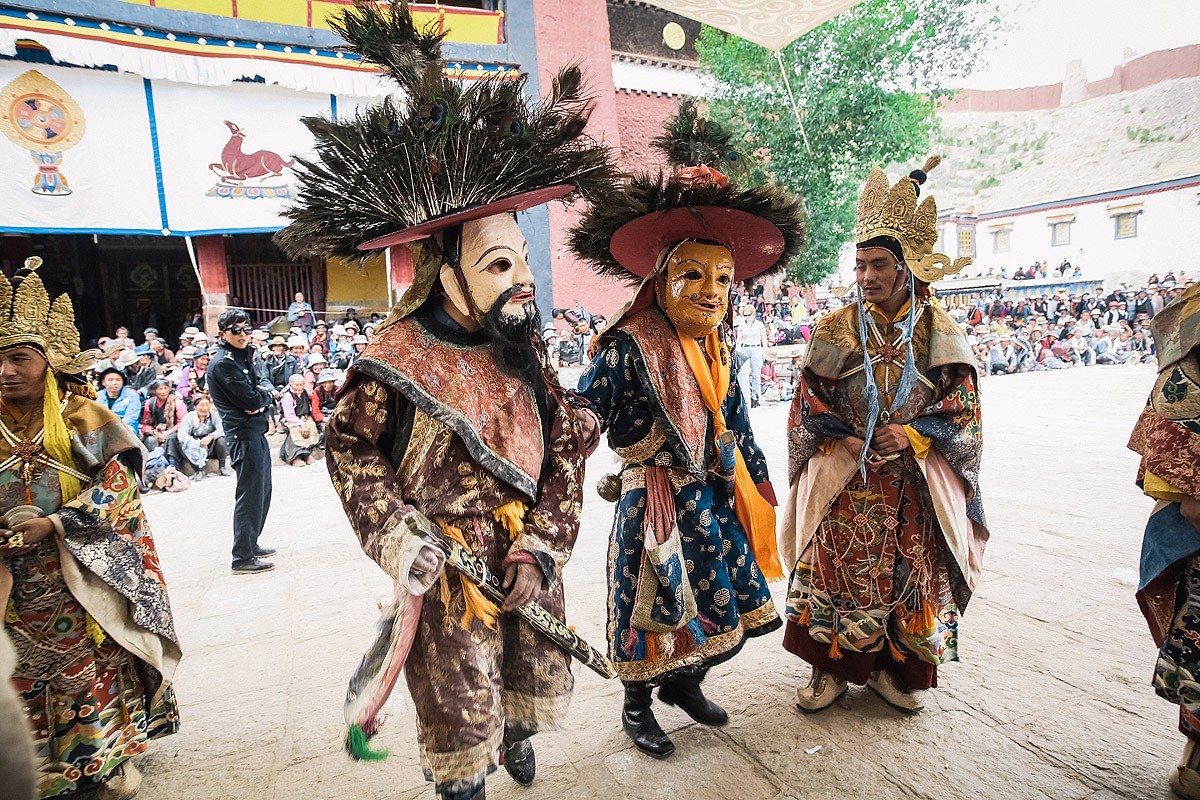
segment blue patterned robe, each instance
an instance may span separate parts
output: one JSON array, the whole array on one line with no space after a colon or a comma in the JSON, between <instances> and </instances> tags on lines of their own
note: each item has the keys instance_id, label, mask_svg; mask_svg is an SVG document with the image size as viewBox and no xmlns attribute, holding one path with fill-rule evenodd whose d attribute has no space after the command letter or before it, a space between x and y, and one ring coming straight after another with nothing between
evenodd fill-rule
<instances>
[{"instance_id":1,"label":"blue patterned robe","mask_svg":"<svg viewBox=\"0 0 1200 800\"><path fill-rule=\"evenodd\" d=\"M615 452L622 458L621 489L609 550L608 635L610 657L623 681L658 684L684 674L701 673L736 654L746 637L766 634L782 625L723 480L715 474L717 463L712 415L704 406L697 383L686 362L673 327L656 305L625 319L606 334L578 389L592 404ZM698 615L676 632L657 633L634 628L631 622L644 550L642 530L647 508L646 467L664 467L670 478L688 581L696 600ZM769 481L765 458L753 439L745 402L733 378L722 411L757 485ZM656 601L671 602L670 590L656 585Z\"/></svg>"}]
</instances>

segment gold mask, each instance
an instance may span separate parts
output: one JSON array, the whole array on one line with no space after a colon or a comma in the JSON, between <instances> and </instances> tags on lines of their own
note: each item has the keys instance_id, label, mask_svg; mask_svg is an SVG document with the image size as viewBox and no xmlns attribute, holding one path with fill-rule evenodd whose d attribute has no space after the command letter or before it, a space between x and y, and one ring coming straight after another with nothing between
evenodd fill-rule
<instances>
[{"instance_id":1,"label":"gold mask","mask_svg":"<svg viewBox=\"0 0 1200 800\"><path fill-rule=\"evenodd\" d=\"M656 288L657 301L681 335L697 339L705 337L719 326L726 316L734 266L731 253L725 246L687 241L676 246L667 259L657 279Z\"/></svg>"},{"instance_id":2,"label":"gold mask","mask_svg":"<svg viewBox=\"0 0 1200 800\"><path fill-rule=\"evenodd\" d=\"M443 289L453 304L462 314L480 321L506 291L518 286L520 290L509 299L501 313L511 317L526 317L525 304L534 300L535 290L534 278L528 264L528 247L513 215L505 213L466 222L463 226L461 246L461 264L471 302L467 302L453 268L444 264L441 269L440 278Z\"/></svg>"}]
</instances>

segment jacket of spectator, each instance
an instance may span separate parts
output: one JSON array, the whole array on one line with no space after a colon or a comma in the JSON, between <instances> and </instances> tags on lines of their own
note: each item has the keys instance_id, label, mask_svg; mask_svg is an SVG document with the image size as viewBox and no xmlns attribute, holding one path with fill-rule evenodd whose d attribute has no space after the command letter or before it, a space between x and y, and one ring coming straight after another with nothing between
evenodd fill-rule
<instances>
[{"instance_id":1,"label":"jacket of spectator","mask_svg":"<svg viewBox=\"0 0 1200 800\"><path fill-rule=\"evenodd\" d=\"M143 409L143 402L141 396L129 386L125 384L116 398L110 397L105 389L101 387L96 401L110 410L129 426L137 438L141 438L139 427L140 420Z\"/></svg>"}]
</instances>

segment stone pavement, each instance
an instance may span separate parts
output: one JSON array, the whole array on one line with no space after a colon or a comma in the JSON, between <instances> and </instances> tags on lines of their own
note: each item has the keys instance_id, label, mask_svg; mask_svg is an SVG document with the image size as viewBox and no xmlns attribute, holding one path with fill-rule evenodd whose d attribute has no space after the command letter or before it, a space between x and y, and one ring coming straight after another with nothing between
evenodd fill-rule
<instances>
[{"instance_id":1,"label":"stone pavement","mask_svg":"<svg viewBox=\"0 0 1200 800\"><path fill-rule=\"evenodd\" d=\"M982 582L960 628L962 663L944 666L926 711L914 717L895 712L865 688L854 687L833 707L814 717L795 711L790 697L809 669L781 648L779 633L751 641L739 657L715 670L705 688L731 712L728 727L713 730L693 723L679 711L656 703L656 713L679 747L675 756L660 763L635 752L619 726L621 686L579 668L573 708L564 730L537 736L538 780L531 788L517 787L501 770L488 784L492 800L578 798L805 800L824 798L1169 798L1164 777L1182 749L1173 709L1148 686L1156 653L1129 587L1113 576L1116 569L1136 570L1141 530L1151 504L1132 484L1137 458L1123 448L1154 376L1151 367L1094 368L986 379L983 389L986 439L983 484L992 534ZM176 681L184 725L180 734L155 743L139 761L146 776L142 800L199 800L369 798L396 800L433 797L417 765L412 710L401 684L377 743L393 752L385 763L352 763L341 750L345 683L371 638L378 600L389 593L384 575L359 551L321 463L305 468L277 467L274 503L263 542L279 549L274 573L236 578L228 572L233 479L210 479L180 495L153 495L145 501L168 578L185 656ZM604 647L604 558L613 509L589 490L583 533L566 573L569 621L594 645ZM754 411L754 427L771 460L778 496L785 496L785 405ZM604 449L590 463L589 487L615 463Z\"/></svg>"}]
</instances>

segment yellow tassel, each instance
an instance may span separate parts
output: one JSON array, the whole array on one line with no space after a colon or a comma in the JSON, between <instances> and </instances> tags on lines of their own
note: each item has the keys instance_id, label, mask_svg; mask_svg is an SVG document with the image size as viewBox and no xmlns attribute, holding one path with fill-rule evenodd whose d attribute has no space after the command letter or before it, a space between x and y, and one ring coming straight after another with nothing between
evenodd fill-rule
<instances>
[{"instance_id":1,"label":"yellow tassel","mask_svg":"<svg viewBox=\"0 0 1200 800\"><path fill-rule=\"evenodd\" d=\"M477 585L467 577L459 574L464 600L465 610L459 624L464 630L468 629L473 619L479 619L483 624L492 629L496 629L496 623L500 610L499 606L487 599ZM452 526L442 525L442 530L461 545L465 549L470 550L466 543L465 538L461 530Z\"/></svg>"},{"instance_id":2,"label":"yellow tassel","mask_svg":"<svg viewBox=\"0 0 1200 800\"><path fill-rule=\"evenodd\" d=\"M811 603L806 603L799 619L798 624L802 626L808 626L811 622Z\"/></svg>"},{"instance_id":3,"label":"yellow tassel","mask_svg":"<svg viewBox=\"0 0 1200 800\"><path fill-rule=\"evenodd\" d=\"M932 604L927 600L923 600L921 606L921 614L920 618L921 630L924 633L932 632L936 627L936 618Z\"/></svg>"},{"instance_id":4,"label":"yellow tassel","mask_svg":"<svg viewBox=\"0 0 1200 800\"><path fill-rule=\"evenodd\" d=\"M895 644L890 637L887 640L891 656L894 661L901 663L906 660L906 656Z\"/></svg>"},{"instance_id":5,"label":"yellow tassel","mask_svg":"<svg viewBox=\"0 0 1200 800\"><path fill-rule=\"evenodd\" d=\"M61 398L57 381L52 370L47 366L47 373L43 407L43 422L45 434L43 441L46 452L55 460L67 466L74 466L70 436L60 409ZM64 503L74 500L81 492L80 482L75 476L58 472L62 499Z\"/></svg>"},{"instance_id":6,"label":"yellow tassel","mask_svg":"<svg viewBox=\"0 0 1200 800\"><path fill-rule=\"evenodd\" d=\"M95 619L85 611L85 627L87 636L95 645L100 646L104 641L106 637L106 633Z\"/></svg>"},{"instance_id":7,"label":"yellow tassel","mask_svg":"<svg viewBox=\"0 0 1200 800\"><path fill-rule=\"evenodd\" d=\"M842 658L842 653L839 644L839 636L835 631L831 638L831 646L828 654L830 658L836 660Z\"/></svg>"},{"instance_id":8,"label":"yellow tassel","mask_svg":"<svg viewBox=\"0 0 1200 800\"><path fill-rule=\"evenodd\" d=\"M491 513L496 522L500 522L508 533L511 541L515 541L518 536L524 532L524 519L527 512L527 507L522 501L513 501L496 509Z\"/></svg>"}]
</instances>

